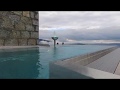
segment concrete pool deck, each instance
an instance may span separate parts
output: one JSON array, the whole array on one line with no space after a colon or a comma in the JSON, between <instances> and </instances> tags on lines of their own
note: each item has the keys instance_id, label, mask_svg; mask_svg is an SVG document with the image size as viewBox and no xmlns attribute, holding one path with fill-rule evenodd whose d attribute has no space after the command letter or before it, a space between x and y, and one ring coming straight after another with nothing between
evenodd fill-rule
<instances>
[{"instance_id":1,"label":"concrete pool deck","mask_svg":"<svg viewBox=\"0 0 120 90\"><path fill-rule=\"evenodd\" d=\"M102 57L87 65L85 66L89 67L100 70L108 72L115 74L118 73L118 70L120 70L120 64L118 68L118 65L120 61L120 48L119 48L117 49ZM116 71L117 69L117 72Z\"/></svg>"},{"instance_id":2,"label":"concrete pool deck","mask_svg":"<svg viewBox=\"0 0 120 90\"><path fill-rule=\"evenodd\" d=\"M15 49L20 48L29 48L38 47L40 46L37 45L33 46L0 46L0 49L14 49L17 48Z\"/></svg>"},{"instance_id":3,"label":"concrete pool deck","mask_svg":"<svg viewBox=\"0 0 120 90\"><path fill-rule=\"evenodd\" d=\"M0 50L2 50L6 49L4 50L9 49L14 49L27 48L33 48L38 47L47 48L49 46L46 46L42 45L44 46L39 45L35 45L33 46L0 46Z\"/></svg>"},{"instance_id":4,"label":"concrete pool deck","mask_svg":"<svg viewBox=\"0 0 120 90\"><path fill-rule=\"evenodd\" d=\"M111 48L106 50L102 50L94 53L87 56L87 58L88 58L90 59L86 59L86 55L85 57L81 59L81 57L79 57L76 59L72 59L66 60L68 59L61 61L57 61L53 63L51 67L53 67L55 65L59 66L58 70L62 68L60 67L63 67L72 71L71 75L70 73L68 74L72 76L70 77L70 76L67 78L74 78L76 77L73 77L74 75L73 71L79 73L79 76L83 75L93 78L98 79L102 78L107 79L105 78L111 79L115 79L113 78L120 79L120 54L119 56L120 52L120 48L116 47L117 48ZM51 70L50 73L51 73L50 77L53 78L57 78L62 77ZM91 59L89 58L90 56L91 58ZM63 75L62 71L61 72ZM64 75L63 77L65 78ZM79 78L81 78L80 76ZM104 52L106 53L103 53ZM104 55L105 54L107 55Z\"/></svg>"}]
</instances>

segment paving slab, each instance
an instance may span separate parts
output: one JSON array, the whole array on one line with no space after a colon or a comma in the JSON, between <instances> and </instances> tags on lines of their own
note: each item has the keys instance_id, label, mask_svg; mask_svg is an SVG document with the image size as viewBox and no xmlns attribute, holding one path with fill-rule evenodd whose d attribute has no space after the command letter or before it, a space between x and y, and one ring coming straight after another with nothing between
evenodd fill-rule
<instances>
[{"instance_id":1,"label":"paving slab","mask_svg":"<svg viewBox=\"0 0 120 90\"><path fill-rule=\"evenodd\" d=\"M115 72L120 61L120 48L119 48L115 50L102 57L97 60L96 60L93 62L85 66L89 67L100 70L112 73L116 73Z\"/></svg>"}]
</instances>

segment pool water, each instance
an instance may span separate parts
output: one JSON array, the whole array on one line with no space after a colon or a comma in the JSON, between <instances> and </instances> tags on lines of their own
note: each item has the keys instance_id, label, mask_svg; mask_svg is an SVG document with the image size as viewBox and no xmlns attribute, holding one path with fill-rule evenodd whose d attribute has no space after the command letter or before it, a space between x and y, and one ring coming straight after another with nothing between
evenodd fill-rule
<instances>
[{"instance_id":1,"label":"pool water","mask_svg":"<svg viewBox=\"0 0 120 90\"><path fill-rule=\"evenodd\" d=\"M53 46L49 47L43 47L24 49L14 49L4 50L0 50L0 78L3 79L49 79L49 62L52 61L64 59L80 55L88 53L93 52L104 49L109 48L114 46L94 45L63 45L61 46L57 46L55 49Z\"/></svg>"}]
</instances>

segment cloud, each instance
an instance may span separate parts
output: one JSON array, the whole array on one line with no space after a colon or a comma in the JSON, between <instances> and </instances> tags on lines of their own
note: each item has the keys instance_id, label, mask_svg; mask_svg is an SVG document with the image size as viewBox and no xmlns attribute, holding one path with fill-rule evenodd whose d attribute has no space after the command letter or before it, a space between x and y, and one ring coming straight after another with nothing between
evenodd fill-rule
<instances>
[{"instance_id":1,"label":"cloud","mask_svg":"<svg viewBox=\"0 0 120 90\"><path fill-rule=\"evenodd\" d=\"M73 41L90 40L115 40L113 41L118 40L120 39L120 11L40 11L39 14L39 20L40 38L46 38L51 39L52 34L53 36L53 31L55 31L59 38L59 41L64 41L68 42Z\"/></svg>"}]
</instances>

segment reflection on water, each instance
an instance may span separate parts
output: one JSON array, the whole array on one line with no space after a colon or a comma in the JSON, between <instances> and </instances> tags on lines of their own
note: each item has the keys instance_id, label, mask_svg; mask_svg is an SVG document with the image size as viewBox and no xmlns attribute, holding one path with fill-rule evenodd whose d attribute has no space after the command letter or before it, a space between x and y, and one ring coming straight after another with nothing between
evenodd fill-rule
<instances>
[{"instance_id":1,"label":"reflection on water","mask_svg":"<svg viewBox=\"0 0 120 90\"><path fill-rule=\"evenodd\" d=\"M53 47L53 57L56 57L57 55L57 47Z\"/></svg>"},{"instance_id":2,"label":"reflection on water","mask_svg":"<svg viewBox=\"0 0 120 90\"><path fill-rule=\"evenodd\" d=\"M35 53L38 53L38 50L36 49L32 50L25 50L27 51L22 50L24 51L20 50L19 52L19 50L15 52L13 51L9 52L11 51L7 52L0 52L0 78L7 79L5 78L11 79L9 78L14 79L18 79L16 78L21 79L19 78L25 79L23 78L28 79L32 79L36 78L39 72L37 71L38 65L37 67L36 63L38 60L39 59L38 54Z\"/></svg>"},{"instance_id":3,"label":"reflection on water","mask_svg":"<svg viewBox=\"0 0 120 90\"><path fill-rule=\"evenodd\" d=\"M13 49L5 51L0 51L0 78L13 78L11 79L17 78L34 79L38 78L39 79L48 79L49 77L49 62L52 61L63 59L78 55L83 54L90 52L92 52L98 50L103 49L103 47L104 46L94 46L94 49L93 46L63 46L51 47L47 47L43 48L43 47L28 49ZM108 48L107 46L104 48Z\"/></svg>"},{"instance_id":4,"label":"reflection on water","mask_svg":"<svg viewBox=\"0 0 120 90\"><path fill-rule=\"evenodd\" d=\"M47 48L43 48L39 47L39 57L37 65L39 66L38 69L39 73L37 79L44 79L42 78L47 79L49 78L49 62L57 58L58 56L57 57L58 53L58 48L56 47ZM44 54L43 52L44 50Z\"/></svg>"}]
</instances>

